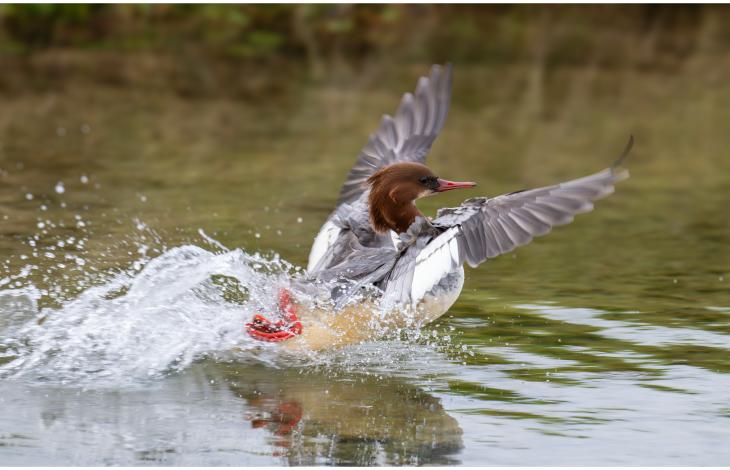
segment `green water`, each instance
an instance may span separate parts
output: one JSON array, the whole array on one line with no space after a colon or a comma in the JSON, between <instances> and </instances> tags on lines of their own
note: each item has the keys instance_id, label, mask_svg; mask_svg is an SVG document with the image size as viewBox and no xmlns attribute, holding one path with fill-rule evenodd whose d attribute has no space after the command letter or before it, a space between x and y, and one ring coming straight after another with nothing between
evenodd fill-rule
<instances>
[{"instance_id":1,"label":"green water","mask_svg":"<svg viewBox=\"0 0 730 470\"><path fill-rule=\"evenodd\" d=\"M434 338L376 342L329 354L316 365L271 366L261 362L201 359L186 369L143 384L110 390L16 378L1 381L0 460L9 464L246 465L258 464L673 465L724 465L730 458L730 246L730 164L726 126L730 113L730 82L707 76L636 70L606 74L569 69L553 71L544 87L533 88L523 67L497 70L456 65L453 107L428 162L441 177L479 181L477 189L430 198L420 206L426 213L476 195L494 195L582 176L607 167L633 133L637 142L627 164L633 176L588 214L523 248L467 271L464 291L450 312L424 332ZM317 84L296 80L277 96L248 101L182 97L137 89L96 86L1 97L0 126L0 250L4 278L31 264L38 266L11 288L32 285L45 290L38 305L53 310L139 258L140 224L144 224L149 257L183 244L203 245L199 229L231 248L278 255L294 264L305 265L311 241L334 204L341 181L383 112L392 112L402 92L410 89L424 66L409 66L373 81L348 82L339 76ZM35 235L42 253L60 238L85 237L85 246L54 247L55 257L35 256L27 241ZM85 265L57 264L64 253L83 254ZM15 307L4 303L0 315L13 317Z\"/></svg>"}]
</instances>

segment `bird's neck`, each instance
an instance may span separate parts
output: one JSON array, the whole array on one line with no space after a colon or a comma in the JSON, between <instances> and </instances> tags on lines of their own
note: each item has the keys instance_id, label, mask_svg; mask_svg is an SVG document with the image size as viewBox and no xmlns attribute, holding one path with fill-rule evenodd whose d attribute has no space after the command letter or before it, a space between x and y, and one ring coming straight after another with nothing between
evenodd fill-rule
<instances>
[{"instance_id":1,"label":"bird's neck","mask_svg":"<svg viewBox=\"0 0 730 470\"><path fill-rule=\"evenodd\" d=\"M371 222L376 232L383 233L392 230L399 234L406 232L410 226L421 213L415 205L414 201L402 202L393 201L387 194L383 194L376 192L371 192L369 199L369 212Z\"/></svg>"}]
</instances>

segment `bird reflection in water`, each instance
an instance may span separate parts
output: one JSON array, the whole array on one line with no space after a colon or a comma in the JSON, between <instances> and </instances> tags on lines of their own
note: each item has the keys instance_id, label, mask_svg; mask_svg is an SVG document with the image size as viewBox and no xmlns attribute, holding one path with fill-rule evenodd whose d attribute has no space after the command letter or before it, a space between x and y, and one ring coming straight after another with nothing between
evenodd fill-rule
<instances>
[{"instance_id":1,"label":"bird reflection in water","mask_svg":"<svg viewBox=\"0 0 730 470\"><path fill-rule=\"evenodd\" d=\"M295 369L273 369L262 366L232 364L224 367L225 379L232 392L245 400L247 410L244 415L253 428L264 429L270 433L270 442L274 448L272 455L280 456L289 464L303 465L326 464L372 465L384 464L389 465L454 464L459 463L457 456L463 446L461 429L455 419L446 413L439 399L401 378L381 377Z\"/></svg>"}]
</instances>

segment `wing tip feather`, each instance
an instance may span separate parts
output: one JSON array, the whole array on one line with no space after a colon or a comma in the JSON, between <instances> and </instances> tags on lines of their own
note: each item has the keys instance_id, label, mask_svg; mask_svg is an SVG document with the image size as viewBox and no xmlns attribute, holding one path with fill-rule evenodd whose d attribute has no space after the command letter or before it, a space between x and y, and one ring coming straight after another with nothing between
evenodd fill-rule
<instances>
[{"instance_id":1,"label":"wing tip feather","mask_svg":"<svg viewBox=\"0 0 730 470\"><path fill-rule=\"evenodd\" d=\"M612 169L618 167L623 164L623 163L630 153L633 147L634 143L634 138L633 134L630 134L629 139L622 153L614 162L611 166Z\"/></svg>"}]
</instances>

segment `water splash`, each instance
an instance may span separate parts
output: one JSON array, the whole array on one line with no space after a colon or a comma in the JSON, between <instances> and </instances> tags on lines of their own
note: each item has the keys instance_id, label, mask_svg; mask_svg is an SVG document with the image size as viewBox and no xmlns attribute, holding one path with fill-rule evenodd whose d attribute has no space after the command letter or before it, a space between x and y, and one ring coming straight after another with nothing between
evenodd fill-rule
<instances>
[{"instance_id":1,"label":"water splash","mask_svg":"<svg viewBox=\"0 0 730 470\"><path fill-rule=\"evenodd\" d=\"M243 325L254 313L274 311L278 290L283 287L293 289L304 302L312 301L312 294L328 292L328 287L308 284L307 292L298 291L303 274L301 270L274 255L249 254L240 249L229 250L203 233L203 237L217 251L210 251L193 244L168 249L159 256L145 261L136 260L131 268L114 274L57 307L39 307L39 302L48 291L31 286L0 291L0 309L3 313L0 325L0 377L92 387L117 387L144 382L183 370L196 361L204 359L264 362L270 366L367 369L377 374L399 370L404 363L423 364L423 354L438 357L444 341L432 331L423 334L419 328L382 330L388 341L364 344L342 351L298 353L293 356L275 345L254 341L245 333Z\"/></svg>"},{"instance_id":2,"label":"water splash","mask_svg":"<svg viewBox=\"0 0 730 470\"><path fill-rule=\"evenodd\" d=\"M0 348L7 364L0 366L0 377L30 377L34 380L99 385L142 380L183 369L198 359L229 355L231 351L243 351L261 347L248 338L243 330L243 321L257 311L273 309L276 290L297 277L296 270L278 257L266 258L258 254L249 255L240 249L217 253L192 245L171 248L149 262L137 273L121 272L100 285L89 288L59 308L36 308L41 293L33 287L0 291L0 306L4 312Z\"/></svg>"},{"instance_id":3,"label":"water splash","mask_svg":"<svg viewBox=\"0 0 730 470\"><path fill-rule=\"evenodd\" d=\"M87 206L75 204L70 211L65 202L39 196L33 232L20 241L25 246L15 255L0 262L0 377L95 388L124 386L148 381L186 368L193 362L206 359L262 362L275 367L367 368L374 371L397 370L402 364L431 353L437 337L421 336L420 325L411 322L404 328L390 328L380 315L373 315L374 328L388 340L324 354L300 350L295 358L277 345L254 341L244 332L244 324L255 314L276 311L277 292L282 286L293 290L305 308L315 306L328 311L332 286L300 282L305 272L273 254L268 256L229 249L199 229L197 242L170 248L163 237L140 219L131 220L131 232L123 228L117 233L104 233L111 239L102 241L94 229L100 222L87 215ZM59 182L54 189L57 195L66 195L70 188ZM129 227L130 221L111 217L116 225ZM81 176L81 184L89 183L88 177ZM356 296L347 304L358 304Z\"/></svg>"}]
</instances>

